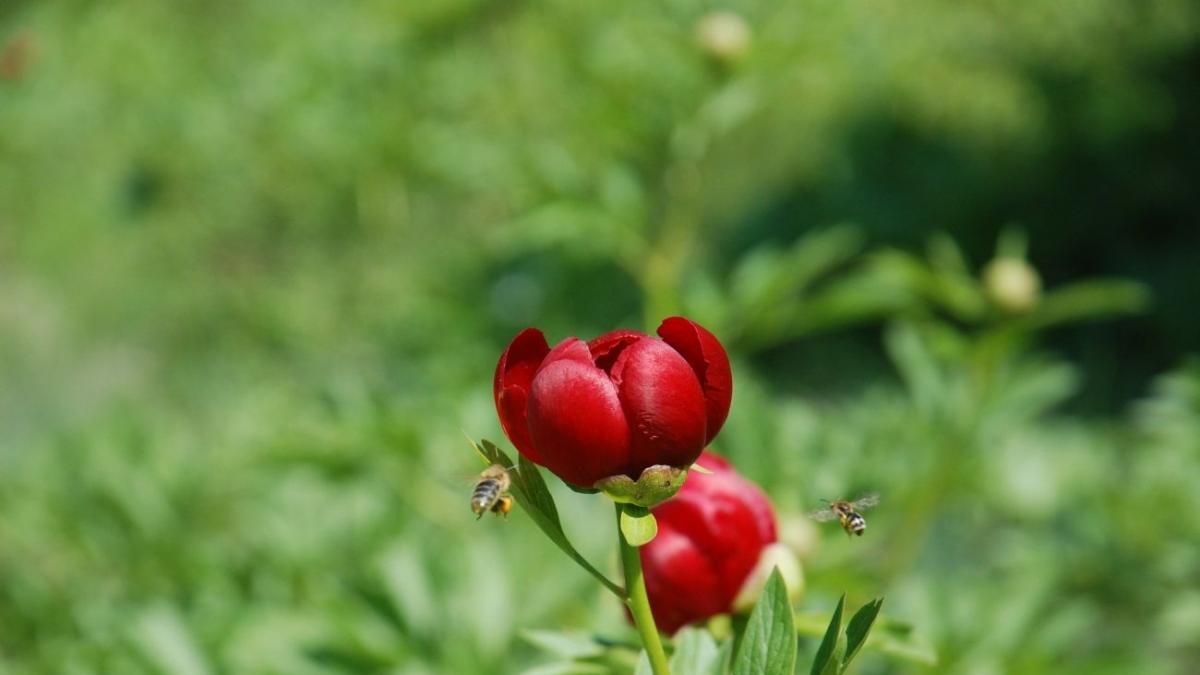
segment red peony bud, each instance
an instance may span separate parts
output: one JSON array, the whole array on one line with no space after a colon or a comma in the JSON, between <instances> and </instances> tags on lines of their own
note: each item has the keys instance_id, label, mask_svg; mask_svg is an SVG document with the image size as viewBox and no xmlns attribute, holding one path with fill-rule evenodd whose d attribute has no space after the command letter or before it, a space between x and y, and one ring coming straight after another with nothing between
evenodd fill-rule
<instances>
[{"instance_id":1,"label":"red peony bud","mask_svg":"<svg viewBox=\"0 0 1200 675\"><path fill-rule=\"evenodd\" d=\"M570 337L550 349L541 331L529 327L516 336L499 360L494 381L494 398L503 430L520 453L574 485L590 488L596 481L620 474L636 479L645 468L656 465L688 467L722 427L730 407L732 380L728 358L719 341L704 328L681 316L664 320L658 330L661 340L630 329L610 332L587 343Z\"/></svg>"},{"instance_id":2,"label":"red peony bud","mask_svg":"<svg viewBox=\"0 0 1200 675\"><path fill-rule=\"evenodd\" d=\"M730 613L766 549L777 541L776 522L772 506L763 492L754 484L741 476L721 457L705 451L697 462L714 473L707 475L693 470L684 485L674 497L652 509L658 524L657 537L639 549L650 603L658 628L671 635L686 624L705 620L717 614Z\"/></svg>"}]
</instances>

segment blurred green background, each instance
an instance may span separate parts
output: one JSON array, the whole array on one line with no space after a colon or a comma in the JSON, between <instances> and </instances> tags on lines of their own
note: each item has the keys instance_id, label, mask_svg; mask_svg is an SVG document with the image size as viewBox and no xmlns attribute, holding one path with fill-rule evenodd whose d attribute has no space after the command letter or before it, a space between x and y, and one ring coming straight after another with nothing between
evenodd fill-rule
<instances>
[{"instance_id":1,"label":"blurred green background","mask_svg":"<svg viewBox=\"0 0 1200 675\"><path fill-rule=\"evenodd\" d=\"M484 0L191 2L3 0L0 16L0 673L211 673L517 673L555 660L522 636L525 630L563 628L628 638L620 609L521 517L475 522L467 506L470 476L481 468L461 433L501 440L489 393L495 359L517 329L536 324L553 340L626 326L651 330L664 315L686 313L719 334L735 359L734 410L716 445L773 496L809 576L801 611L827 615L844 589L853 607L885 594L884 616L911 625L939 654L934 667L870 650L855 666L863 673L1192 673L1200 658L1200 400L1200 190L1200 6L1190 0L970 1L633 2ZM558 491L571 536L599 566L613 566L609 511L599 499ZM818 501L871 489L884 495L862 540L802 519Z\"/></svg>"}]
</instances>

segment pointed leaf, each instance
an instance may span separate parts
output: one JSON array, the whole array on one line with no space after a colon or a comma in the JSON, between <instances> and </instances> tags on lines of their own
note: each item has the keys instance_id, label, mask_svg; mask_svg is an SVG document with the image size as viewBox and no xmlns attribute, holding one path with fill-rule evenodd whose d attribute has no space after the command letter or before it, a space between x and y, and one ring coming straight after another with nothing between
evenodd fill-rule
<instances>
[{"instance_id":1,"label":"pointed leaf","mask_svg":"<svg viewBox=\"0 0 1200 675\"><path fill-rule=\"evenodd\" d=\"M581 556L566 537L552 496L536 465L520 455L515 471L510 469L512 495L534 522L561 550L618 596L624 597L624 590L606 577ZM477 444L473 443L476 449L488 462L507 467L515 466L510 457L490 441L483 439Z\"/></svg>"},{"instance_id":2,"label":"pointed leaf","mask_svg":"<svg viewBox=\"0 0 1200 675\"><path fill-rule=\"evenodd\" d=\"M827 673L837 673L840 661L837 657L838 645L842 638L842 617L845 600L844 593L838 603L818 650L811 669L811 675L823 675Z\"/></svg>"},{"instance_id":3,"label":"pointed leaf","mask_svg":"<svg viewBox=\"0 0 1200 675\"><path fill-rule=\"evenodd\" d=\"M937 654L926 640L917 634L912 625L901 621L878 618L875 623L871 636L865 648L903 660L930 666L937 665ZM822 637L827 629L827 622L824 616L813 613L801 613L796 615L796 627L798 635L810 637Z\"/></svg>"},{"instance_id":4,"label":"pointed leaf","mask_svg":"<svg viewBox=\"0 0 1200 675\"><path fill-rule=\"evenodd\" d=\"M722 666L721 653L712 637L707 631L694 628L686 628L677 634L674 640L675 650L670 661L671 672L681 675L720 675Z\"/></svg>"},{"instance_id":5,"label":"pointed leaf","mask_svg":"<svg viewBox=\"0 0 1200 675\"><path fill-rule=\"evenodd\" d=\"M750 617L733 664L732 675L791 675L794 669L797 647L792 611L785 583L776 569L772 574Z\"/></svg>"},{"instance_id":6,"label":"pointed leaf","mask_svg":"<svg viewBox=\"0 0 1200 675\"><path fill-rule=\"evenodd\" d=\"M553 498L535 466L523 457L519 457L519 465L514 465L508 455L488 440L484 439L479 443L481 453L492 463L508 467L516 467L515 471L509 470L512 481L511 491L518 502L542 530L558 545L570 554L575 550L565 537Z\"/></svg>"},{"instance_id":7,"label":"pointed leaf","mask_svg":"<svg viewBox=\"0 0 1200 675\"><path fill-rule=\"evenodd\" d=\"M1023 330L1036 330L1055 325L1105 317L1132 314L1144 311L1150 300L1150 292L1144 284L1122 279L1093 279L1059 287L1047 293L1029 315L1016 323Z\"/></svg>"},{"instance_id":8,"label":"pointed leaf","mask_svg":"<svg viewBox=\"0 0 1200 675\"><path fill-rule=\"evenodd\" d=\"M640 547L650 542L657 535L657 523L655 517L647 509L631 505L623 505L621 510L620 521L621 532L630 546Z\"/></svg>"},{"instance_id":9,"label":"pointed leaf","mask_svg":"<svg viewBox=\"0 0 1200 675\"><path fill-rule=\"evenodd\" d=\"M877 617L882 606L883 598L878 598L861 607L851 619L846 630L846 652L842 660L842 669L848 666L851 661L864 644Z\"/></svg>"}]
</instances>

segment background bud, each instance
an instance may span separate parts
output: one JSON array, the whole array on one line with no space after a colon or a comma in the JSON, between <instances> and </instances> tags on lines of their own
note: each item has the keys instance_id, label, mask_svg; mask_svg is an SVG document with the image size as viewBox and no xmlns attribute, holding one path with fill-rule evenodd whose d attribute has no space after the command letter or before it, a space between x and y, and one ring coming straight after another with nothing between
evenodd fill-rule
<instances>
[{"instance_id":1,"label":"background bud","mask_svg":"<svg viewBox=\"0 0 1200 675\"><path fill-rule=\"evenodd\" d=\"M1029 310L1039 301L1041 290L1041 281L1037 271L1022 258L1010 257L999 257L992 260L983 270L983 283L989 298L1004 310L1013 313L1021 313Z\"/></svg>"},{"instance_id":2,"label":"background bud","mask_svg":"<svg viewBox=\"0 0 1200 675\"><path fill-rule=\"evenodd\" d=\"M765 576L778 564L788 583L801 589L799 567L787 549L771 550L777 539L775 516L769 500L757 486L734 471L731 465L720 457L705 451L697 461L713 473L690 472L684 486L673 498L653 509L659 528L657 537L640 549L651 608L660 629L671 634L686 624L706 620L716 615L734 611L736 600L755 592L753 579L760 564L766 565Z\"/></svg>"},{"instance_id":3,"label":"background bud","mask_svg":"<svg viewBox=\"0 0 1200 675\"><path fill-rule=\"evenodd\" d=\"M802 596L805 585L802 568L794 552L785 544L780 542L770 545L763 549L758 562L743 584L733 602L732 610L737 613L749 612L757 601L773 570L778 568L788 590L789 599L794 603Z\"/></svg>"},{"instance_id":4,"label":"background bud","mask_svg":"<svg viewBox=\"0 0 1200 675\"><path fill-rule=\"evenodd\" d=\"M733 63L742 59L749 50L751 42L751 31L745 20L738 14L725 10L711 12L700 18L695 26L695 38L698 45L708 56L722 63Z\"/></svg>"}]
</instances>

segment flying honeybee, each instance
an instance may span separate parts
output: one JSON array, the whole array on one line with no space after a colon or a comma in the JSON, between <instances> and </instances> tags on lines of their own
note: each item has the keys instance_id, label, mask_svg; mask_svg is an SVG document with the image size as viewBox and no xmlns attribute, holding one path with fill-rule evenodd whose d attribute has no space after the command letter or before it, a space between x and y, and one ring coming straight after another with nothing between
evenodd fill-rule
<instances>
[{"instance_id":1,"label":"flying honeybee","mask_svg":"<svg viewBox=\"0 0 1200 675\"><path fill-rule=\"evenodd\" d=\"M823 523L837 519L848 535L852 534L861 536L866 528L866 520L859 512L879 504L879 495L871 493L863 496L853 501L837 500L828 503L827 507L813 511L810 515L813 519Z\"/></svg>"},{"instance_id":2,"label":"flying honeybee","mask_svg":"<svg viewBox=\"0 0 1200 675\"><path fill-rule=\"evenodd\" d=\"M508 493L511 483L511 479L507 469L498 464L492 464L480 474L471 498L471 509L477 516L477 521L487 510L506 517L512 508L513 499Z\"/></svg>"}]
</instances>

